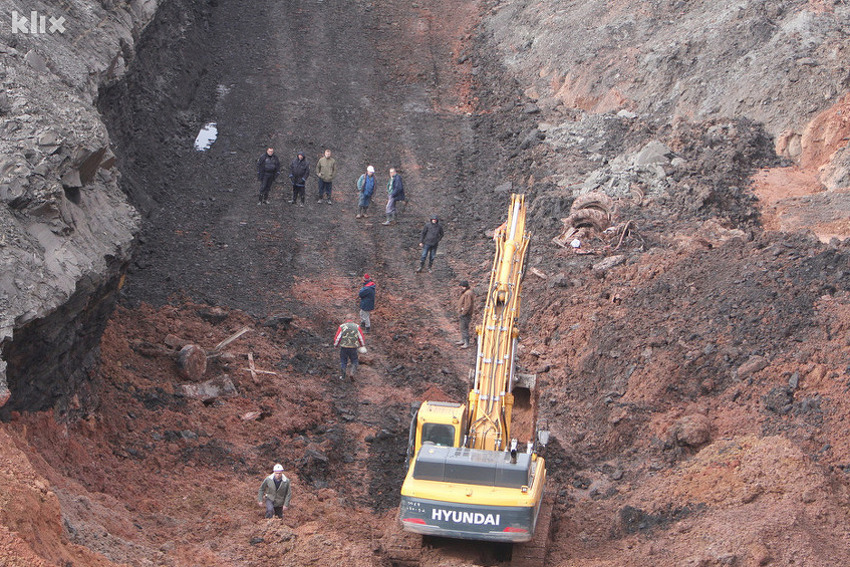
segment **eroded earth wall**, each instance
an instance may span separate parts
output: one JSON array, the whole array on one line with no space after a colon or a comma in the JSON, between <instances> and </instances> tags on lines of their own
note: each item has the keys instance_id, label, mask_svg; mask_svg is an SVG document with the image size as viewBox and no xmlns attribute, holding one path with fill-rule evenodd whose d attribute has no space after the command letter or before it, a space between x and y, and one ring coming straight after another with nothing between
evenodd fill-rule
<instances>
[{"instance_id":1,"label":"eroded earth wall","mask_svg":"<svg viewBox=\"0 0 850 567\"><path fill-rule=\"evenodd\" d=\"M61 411L84 405L87 395L74 396L75 390L83 385L121 278L141 218L119 187L119 177L106 128L95 106L100 89L120 79L133 59L137 40L156 13L158 0L134 0L129 2L72 0L58 4L38 1L1 0L0 5L0 165L0 243L0 340L3 346L0 367L0 417L7 417L12 410L56 407Z\"/></svg>"}]
</instances>

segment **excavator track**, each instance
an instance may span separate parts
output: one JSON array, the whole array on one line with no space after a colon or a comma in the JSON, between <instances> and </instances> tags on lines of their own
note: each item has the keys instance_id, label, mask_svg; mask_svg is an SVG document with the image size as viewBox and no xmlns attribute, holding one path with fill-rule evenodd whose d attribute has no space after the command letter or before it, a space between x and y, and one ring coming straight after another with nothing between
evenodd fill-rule
<instances>
[{"instance_id":1,"label":"excavator track","mask_svg":"<svg viewBox=\"0 0 850 567\"><path fill-rule=\"evenodd\" d=\"M552 514L554 505L554 497L546 495L543 500L539 514L533 539L526 543L513 545L510 567L543 567L545 563L550 539Z\"/></svg>"},{"instance_id":2,"label":"excavator track","mask_svg":"<svg viewBox=\"0 0 850 567\"><path fill-rule=\"evenodd\" d=\"M422 553L423 539L421 535L403 531L397 523L393 523L386 531L381 541L381 549L384 556L392 567L419 567Z\"/></svg>"}]
</instances>

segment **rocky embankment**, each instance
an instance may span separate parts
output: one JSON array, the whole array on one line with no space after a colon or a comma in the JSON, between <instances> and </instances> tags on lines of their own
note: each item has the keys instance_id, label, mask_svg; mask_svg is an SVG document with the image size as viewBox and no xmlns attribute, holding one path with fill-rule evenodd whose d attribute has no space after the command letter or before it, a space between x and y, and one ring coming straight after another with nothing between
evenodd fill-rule
<instances>
[{"instance_id":1,"label":"rocky embankment","mask_svg":"<svg viewBox=\"0 0 850 567\"><path fill-rule=\"evenodd\" d=\"M847 23L850 9L846 3L793 1L721 3L685 2L497 2L484 27L498 48L498 56L525 96L523 111L537 117L537 125L519 133L518 141L526 147L545 137L546 156L535 157L546 168L533 181L563 189L561 196L600 188L613 197L651 196L669 201L682 193L675 180L704 170L692 168L694 149L702 153L707 168L751 168L757 170L755 192L764 205L763 225L784 230L812 229L823 241L850 236L846 215L850 178L848 102ZM753 151L743 149L735 162L711 153L727 144L740 144L738 133L760 127L777 155L773 163L766 160L758 139L748 133ZM696 200L710 201L709 190L689 184L686 190ZM691 140L680 145L682 130L691 130ZM693 140L694 124L705 132Z\"/></svg>"},{"instance_id":2,"label":"rocky embankment","mask_svg":"<svg viewBox=\"0 0 850 567\"><path fill-rule=\"evenodd\" d=\"M83 408L87 402L87 378L115 292L120 286L122 270L129 258L133 239L139 225L139 215L121 190L109 136L95 106L101 89L121 79L134 58L136 40L157 11L157 0L124 2L72 0L59 6L46 2L4 1L0 3L3 25L0 29L0 83L0 201L0 254L4 268L0 280L0 337L3 346L0 367L0 416L22 408L34 410L56 407L60 412Z\"/></svg>"}]
</instances>

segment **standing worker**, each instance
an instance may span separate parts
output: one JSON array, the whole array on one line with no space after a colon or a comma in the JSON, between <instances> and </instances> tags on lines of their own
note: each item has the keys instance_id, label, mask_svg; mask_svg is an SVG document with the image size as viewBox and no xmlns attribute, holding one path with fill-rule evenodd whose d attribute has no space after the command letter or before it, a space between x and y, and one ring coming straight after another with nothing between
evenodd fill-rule
<instances>
[{"instance_id":1,"label":"standing worker","mask_svg":"<svg viewBox=\"0 0 850 567\"><path fill-rule=\"evenodd\" d=\"M419 245L422 249L419 267L415 271L418 273L422 271L427 256L429 260L428 272L431 272L434 258L438 245L444 234L443 228L439 221L438 215L433 215L423 228L421 233Z\"/></svg>"},{"instance_id":2,"label":"standing worker","mask_svg":"<svg viewBox=\"0 0 850 567\"><path fill-rule=\"evenodd\" d=\"M474 304L474 295L467 280L462 280L459 285L463 289L457 303L457 309L459 317L459 323L461 335L461 340L456 343L463 349L469 348L469 326L471 321Z\"/></svg>"},{"instance_id":3,"label":"standing worker","mask_svg":"<svg viewBox=\"0 0 850 567\"><path fill-rule=\"evenodd\" d=\"M375 306L376 286L368 273L363 275L363 284L359 292L360 321L361 326L365 333L369 333L371 326L370 315Z\"/></svg>"},{"instance_id":4,"label":"standing worker","mask_svg":"<svg viewBox=\"0 0 850 567\"><path fill-rule=\"evenodd\" d=\"M289 177L293 186L293 196L289 204L295 204L300 196L301 201L300 206L304 207L305 199L305 192L306 182L310 172L310 166L303 152L299 152L296 157L291 163Z\"/></svg>"},{"instance_id":5,"label":"standing worker","mask_svg":"<svg viewBox=\"0 0 850 567\"><path fill-rule=\"evenodd\" d=\"M394 222L397 211L396 204L405 200L403 184L401 176L397 172L395 168L389 168L390 179L387 185L388 200L386 207L386 220L382 225L389 225Z\"/></svg>"},{"instance_id":6,"label":"standing worker","mask_svg":"<svg viewBox=\"0 0 850 567\"><path fill-rule=\"evenodd\" d=\"M280 464L275 464L273 468L273 473L265 478L258 492L258 503L266 507L265 518L271 518L274 516L283 519L283 511L288 509L291 496L290 481L283 473L283 466Z\"/></svg>"},{"instance_id":7,"label":"standing worker","mask_svg":"<svg viewBox=\"0 0 850 567\"><path fill-rule=\"evenodd\" d=\"M257 176L260 183L259 196L258 205L264 204L268 204L268 198L270 190L272 184L279 174L280 170L280 163L278 158L274 153L274 149L270 146L263 155L257 160Z\"/></svg>"},{"instance_id":8,"label":"standing worker","mask_svg":"<svg viewBox=\"0 0 850 567\"><path fill-rule=\"evenodd\" d=\"M365 346L365 339L360 327L355 321L355 316L352 314L347 314L343 322L339 327L335 336L334 346L340 346L340 359L341 373L339 377L343 381L346 376L346 370L349 360L351 363L351 369L348 375L353 382L358 364L358 348Z\"/></svg>"},{"instance_id":9,"label":"standing worker","mask_svg":"<svg viewBox=\"0 0 850 567\"><path fill-rule=\"evenodd\" d=\"M365 218L376 186L375 170L373 166L369 165L365 173L360 176L357 181L357 188L359 197L358 204L358 212L355 218Z\"/></svg>"},{"instance_id":10,"label":"standing worker","mask_svg":"<svg viewBox=\"0 0 850 567\"><path fill-rule=\"evenodd\" d=\"M332 187L332 183L336 173L336 160L331 155L331 149L325 149L323 157L318 160L316 168L316 172L318 179L318 199L317 203L321 203L324 195L326 195L327 205L332 203L331 195Z\"/></svg>"}]
</instances>

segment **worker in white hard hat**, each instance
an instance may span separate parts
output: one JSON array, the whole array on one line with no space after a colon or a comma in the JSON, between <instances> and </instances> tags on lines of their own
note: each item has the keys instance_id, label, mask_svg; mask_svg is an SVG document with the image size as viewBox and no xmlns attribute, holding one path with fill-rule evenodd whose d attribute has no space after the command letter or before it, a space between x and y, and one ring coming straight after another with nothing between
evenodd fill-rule
<instances>
[{"instance_id":1,"label":"worker in white hard hat","mask_svg":"<svg viewBox=\"0 0 850 567\"><path fill-rule=\"evenodd\" d=\"M268 518L277 517L283 519L283 511L288 509L291 496L290 481L283 473L283 466L275 463L272 474L265 478L259 490L258 497L258 503L266 508L265 517Z\"/></svg>"},{"instance_id":2,"label":"worker in white hard hat","mask_svg":"<svg viewBox=\"0 0 850 567\"><path fill-rule=\"evenodd\" d=\"M369 165L365 173L360 176L357 181L357 186L359 198L358 203L358 210L356 218L366 217L376 185L375 170L373 166Z\"/></svg>"}]
</instances>

